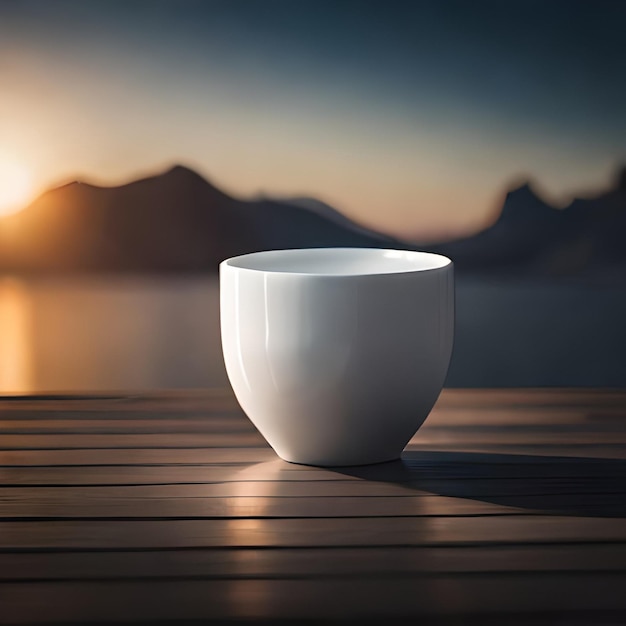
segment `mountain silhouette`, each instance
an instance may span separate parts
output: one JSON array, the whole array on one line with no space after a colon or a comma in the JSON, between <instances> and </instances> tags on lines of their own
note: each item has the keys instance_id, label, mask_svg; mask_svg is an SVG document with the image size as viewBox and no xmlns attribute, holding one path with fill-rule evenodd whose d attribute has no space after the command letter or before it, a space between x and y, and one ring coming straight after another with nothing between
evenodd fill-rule
<instances>
[{"instance_id":1,"label":"mountain silhouette","mask_svg":"<svg viewBox=\"0 0 626 626\"><path fill-rule=\"evenodd\" d=\"M500 273L521 273L538 276L570 275L605 270L625 272L626 266L626 247L623 242L626 235L626 167L618 172L614 188L602 194L582 199L576 199L563 209L556 208L540 198L528 182L507 193L500 215L493 225L474 236L433 246L432 250L451 257L460 271Z\"/></svg>"},{"instance_id":2,"label":"mountain silhouette","mask_svg":"<svg viewBox=\"0 0 626 626\"><path fill-rule=\"evenodd\" d=\"M562 222L560 212L541 200L527 183L507 193L499 218L493 225L474 236L434 247L440 252L457 260L465 269L491 269L495 270L519 266L527 266L553 239Z\"/></svg>"},{"instance_id":3,"label":"mountain silhouette","mask_svg":"<svg viewBox=\"0 0 626 626\"><path fill-rule=\"evenodd\" d=\"M570 242L575 242L586 250L588 258L588 263L601 267L608 267L624 263L626 259L626 166L617 172L614 188L596 197L575 199L565 210L570 217L567 230L563 233Z\"/></svg>"},{"instance_id":4,"label":"mountain silhouette","mask_svg":"<svg viewBox=\"0 0 626 626\"><path fill-rule=\"evenodd\" d=\"M268 199L245 201L227 195L189 168L178 165L159 175L142 179L117 187L100 187L81 182L74 182L46 192L22 211L0 223L0 267L6 270L31 272L80 271L135 271L140 272L215 271L221 260L239 254L267 249L344 246L353 247L386 247L401 244L390 238L361 228L345 219L341 224L306 208Z\"/></svg>"},{"instance_id":5,"label":"mountain silhouette","mask_svg":"<svg viewBox=\"0 0 626 626\"><path fill-rule=\"evenodd\" d=\"M258 250L312 247L384 247L427 250L450 256L461 273L519 273L537 277L611 270L623 274L626 267L626 167L618 172L613 188L598 196L576 199L567 207L559 210L540 198L529 182L507 192L497 222L475 236L434 245L420 245L390 237L358 225L332 207L313 198L275 199L264 197L248 201L231 197L189 168L178 165L162 173L115 187L102 187L78 181L47 191L21 212L0 220L0 270L31 273L52 272L215 272L221 259Z\"/></svg>"}]
</instances>

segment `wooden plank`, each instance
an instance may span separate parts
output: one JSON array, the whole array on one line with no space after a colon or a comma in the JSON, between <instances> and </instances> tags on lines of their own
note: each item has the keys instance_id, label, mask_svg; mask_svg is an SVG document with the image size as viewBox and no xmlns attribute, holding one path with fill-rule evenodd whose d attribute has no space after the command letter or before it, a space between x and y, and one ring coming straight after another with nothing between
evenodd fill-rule
<instances>
[{"instance_id":1,"label":"wooden plank","mask_svg":"<svg viewBox=\"0 0 626 626\"><path fill-rule=\"evenodd\" d=\"M447 443L424 442L414 438L407 446L403 455L403 459L407 452L421 452L458 453L462 452L488 454L503 454L536 456L540 458L553 456L579 458L584 460L589 459L626 459L626 445L620 442L606 443L598 443L594 441L594 437L591 433L587 442L561 444L555 443L548 444L541 442L533 444L516 442L514 436L511 441L496 443L481 443L469 444L463 441L450 439Z\"/></svg>"},{"instance_id":2,"label":"wooden plank","mask_svg":"<svg viewBox=\"0 0 626 626\"><path fill-rule=\"evenodd\" d=\"M0 402L0 415L2 419L25 422L33 420L51 421L60 420L71 421L75 420L86 421L96 420L119 421L131 420L140 421L148 421L171 420L179 418L190 419L205 419L209 414L225 418L245 418L243 411L236 403L218 404L208 399L204 404L188 407L183 404L177 405L166 405L160 404L147 407L141 407L130 404L121 404L100 409L91 408L78 410L73 404L61 402L39 407L33 405L26 407L18 403L14 403L8 406Z\"/></svg>"},{"instance_id":3,"label":"wooden plank","mask_svg":"<svg viewBox=\"0 0 626 626\"><path fill-rule=\"evenodd\" d=\"M0 421L0 434L131 434L241 432L255 431L254 426L245 416L239 414L207 413L162 416L154 418L146 416L137 420L133 414L124 418L118 413L87 418L83 415L69 419L64 415L63 419L43 416L35 412L29 419L7 419L4 415ZM432 412L422 429L435 432L441 429L454 428L454 432L463 435L469 432L482 432L491 433L495 430L523 434L527 432L583 433L596 432L624 432L626 428L626 410L612 414L596 415L590 420L586 412L574 413L570 411L557 412L531 411L515 413L496 411L439 411Z\"/></svg>"},{"instance_id":4,"label":"wooden plank","mask_svg":"<svg viewBox=\"0 0 626 626\"><path fill-rule=\"evenodd\" d=\"M547 429L543 431L539 429L523 431L511 428L500 428L495 426L491 429L474 429L470 427L461 432L454 428L442 428L423 426L416 434L410 443L416 443L443 446L447 444L463 442L463 446L484 445L490 445L505 446L510 443L516 446L537 444L542 445L550 444L565 447L580 444L589 444L591 436L594 445L601 444L626 444L626 432L621 427L602 432L590 429L578 432L574 429L570 431L557 432Z\"/></svg>"},{"instance_id":5,"label":"wooden plank","mask_svg":"<svg viewBox=\"0 0 626 626\"><path fill-rule=\"evenodd\" d=\"M616 421L609 421L605 423L599 421L575 423L573 420L565 424L532 424L521 423L510 420L487 424L475 423L440 424L433 420L428 420L424 426L418 432L433 434L444 433L453 434L463 441L469 433L484 434L489 437L500 433L505 441L509 436L519 436L524 442L529 435L533 436L546 434L551 436L559 434L568 435L562 443L567 444L567 437L581 434L585 435L602 436L606 433L621 435L626 431L626 424Z\"/></svg>"},{"instance_id":6,"label":"wooden plank","mask_svg":"<svg viewBox=\"0 0 626 626\"><path fill-rule=\"evenodd\" d=\"M597 611L623 617L626 610L626 597L623 593L626 577L620 574L572 575L563 574L505 575L473 577L447 575L428 578L392 578L380 580L269 580L112 582L106 583L5 583L0 590L0 602L5 620L15 623L62 621L66 623L154 620L257 619L370 619L374 617L414 618L433 616L463 616L476 619L489 616L502 616L509 624L508 615L560 614L578 621L580 612Z\"/></svg>"},{"instance_id":7,"label":"wooden plank","mask_svg":"<svg viewBox=\"0 0 626 626\"><path fill-rule=\"evenodd\" d=\"M484 407L445 407L437 404L427 419L426 424L433 424L449 426L481 425L496 425L519 424L528 426L537 425L541 426L552 425L571 425L585 424L591 427L596 423L611 422L622 418L626 419L626 407L622 406L597 407L581 407L573 406L553 407L509 406L504 409L499 405Z\"/></svg>"},{"instance_id":8,"label":"wooden plank","mask_svg":"<svg viewBox=\"0 0 626 626\"><path fill-rule=\"evenodd\" d=\"M167 482L170 474L173 483L188 477L204 482L256 480L345 480L353 478L390 482L409 482L429 479L472 478L506 479L511 478L596 478L606 480L626 477L626 461L617 457L611 458L522 454L522 449L506 455L503 451L441 450L412 446L403 453L402 462L350 468L318 468L282 462L270 448L190 449L158 450L145 449L127 450L76 450L0 451L0 481L4 483L31 482L62 482L68 477L79 482L102 482L98 477L126 476L133 482L150 475L160 482ZM561 448L561 453L573 452L568 448ZM624 447L616 446L624 455Z\"/></svg>"},{"instance_id":9,"label":"wooden plank","mask_svg":"<svg viewBox=\"0 0 626 626\"><path fill-rule=\"evenodd\" d=\"M187 389L175 390L151 390L147 392L116 393L109 396L70 394L0 395L0 411L44 411L53 413L64 412L104 412L127 411L136 413L166 411L196 411L208 409L227 410L240 407L230 388L209 388Z\"/></svg>"},{"instance_id":10,"label":"wooden plank","mask_svg":"<svg viewBox=\"0 0 626 626\"><path fill-rule=\"evenodd\" d=\"M626 544L594 545L557 545L493 547L423 547L305 549L269 549L150 551L126 552L0 553L0 581L59 581L141 579L164 578L168 579L185 578L211 579L228 578L364 578L394 576L420 576L449 573L466 574L537 572L626 572Z\"/></svg>"},{"instance_id":11,"label":"wooden plank","mask_svg":"<svg viewBox=\"0 0 626 626\"><path fill-rule=\"evenodd\" d=\"M99 449L85 450L79 449L57 450L0 450L0 467L57 467L78 466L82 467L131 466L164 466L233 463L249 464L259 462L279 460L276 454L266 445L248 448L172 449ZM582 459L582 472L586 471L591 461L626 459L626 447L621 444L609 444L599 445L590 443L573 446L542 446L492 445L472 446L451 443L444 447L436 445L430 446L422 444L411 443L402 455L402 459L413 459L417 455L424 456L433 455L441 458L447 455L500 455L533 458L542 463L558 458ZM575 475L581 475L581 471L577 471Z\"/></svg>"},{"instance_id":12,"label":"wooden plank","mask_svg":"<svg viewBox=\"0 0 626 626\"><path fill-rule=\"evenodd\" d=\"M235 401L217 403L208 398L204 404L187 407L183 404L170 405L156 404L142 407L119 403L116 407L108 406L99 410L92 407L78 410L72 403L58 403L46 405L26 405L14 403L8 406L0 401L0 417L4 420L25 422L33 421L90 421L94 420L121 421L153 421L182 419L202 420L211 415L227 419L246 419L244 413ZM577 402L572 398L558 404L514 403L464 401L453 403L440 400L431 411L431 419L444 420L453 423L492 423L512 421L522 423L563 423L585 421L589 415L622 416L626 413L626 394L620 400L611 402Z\"/></svg>"},{"instance_id":13,"label":"wooden plank","mask_svg":"<svg viewBox=\"0 0 626 626\"><path fill-rule=\"evenodd\" d=\"M483 481L483 492L477 491L473 481L431 481L431 492L416 484L372 483L364 481L275 482L267 481L229 482L204 485L162 485L140 486L0 488L0 518L145 517L326 517L468 515L501 515L544 512L611 516L626 515L626 484L622 480L595 489L591 480L575 490L570 484L562 493L547 489L540 481L534 490L524 481Z\"/></svg>"},{"instance_id":14,"label":"wooden plank","mask_svg":"<svg viewBox=\"0 0 626 626\"><path fill-rule=\"evenodd\" d=\"M70 488L84 486L106 487L110 486L131 487L142 485L162 485L161 494L191 495L193 485L202 486L193 489L195 497L274 495L279 496L375 496L388 495L399 496L435 493L473 497L489 496L544 495L606 493L623 494L626 489L626 476L622 467L577 468L564 465L558 466L524 465L508 467L484 468L479 465L471 468L430 467L408 468L406 477L361 479L357 471L352 474L319 469L293 470L288 467L273 470L279 462L271 462L272 466L253 464L219 467L203 465L175 466L112 466L79 468L75 467L22 467L0 468L0 485L5 488L31 488L49 487Z\"/></svg>"},{"instance_id":15,"label":"wooden plank","mask_svg":"<svg viewBox=\"0 0 626 626\"><path fill-rule=\"evenodd\" d=\"M540 510L562 511L579 505L580 496L519 496L516 500L533 507L517 507L471 499L429 495L394 497L340 497L273 497L247 496L206 498L201 496L140 496L134 492L115 495L105 492L105 489L54 490L54 494L28 491L27 495L15 493L19 489L5 490L0 495L0 519L98 519L115 518L120 519L177 518L319 518L381 517L483 516L536 514ZM583 510L589 514L606 514L611 506L613 514L626 509L623 496L617 503L611 495L593 495L586 498Z\"/></svg>"},{"instance_id":16,"label":"wooden plank","mask_svg":"<svg viewBox=\"0 0 626 626\"><path fill-rule=\"evenodd\" d=\"M181 449L139 449L135 448L119 449L98 449L86 450L80 449L54 450L0 450L0 467L52 467L57 466L96 467L110 466L191 465L201 464L240 463L247 464L272 460L277 458L274 452L266 444L258 447L242 448Z\"/></svg>"},{"instance_id":17,"label":"wooden plank","mask_svg":"<svg viewBox=\"0 0 626 626\"><path fill-rule=\"evenodd\" d=\"M75 419L71 420L59 419L0 420L0 436L13 434L30 435L70 434L74 435L111 434L129 435L136 434L162 434L173 433L177 434L214 433L222 433L226 434L256 432L254 427L248 419L238 416L224 417L220 415L205 415L195 418L183 417L176 419L167 418L151 420L146 418L142 420L130 419Z\"/></svg>"},{"instance_id":18,"label":"wooden plank","mask_svg":"<svg viewBox=\"0 0 626 626\"><path fill-rule=\"evenodd\" d=\"M257 447L263 444L265 439L255 430L246 433L176 434L134 434L112 435L75 435L71 434L53 435L1 435L0 440L0 450L23 449L37 450L42 449L135 449L139 448L158 449L193 448Z\"/></svg>"},{"instance_id":19,"label":"wooden plank","mask_svg":"<svg viewBox=\"0 0 626 626\"><path fill-rule=\"evenodd\" d=\"M238 406L220 407L208 406L200 410L155 410L143 411L120 409L114 411L14 410L0 409L0 426L4 428L56 428L95 427L99 425L144 427L153 422L155 427L188 424L197 426L210 421L215 422L249 424L249 420ZM497 424L505 426L509 424L524 426L535 425L585 425L592 419L591 425L600 423L604 420L611 422L621 417L626 417L626 406L620 405L582 407L574 405L550 407L539 407L520 405L503 407L498 405L484 407L452 406L447 407L438 404L431 412L427 423L441 425L474 425L485 426Z\"/></svg>"},{"instance_id":20,"label":"wooden plank","mask_svg":"<svg viewBox=\"0 0 626 626\"><path fill-rule=\"evenodd\" d=\"M218 412L222 411L242 413L230 389L205 389L143 395L114 395L109 398L82 396L20 396L9 399L0 397L0 415L20 414L24 416L31 412L42 414L49 413L53 416L63 412L68 419L75 413L82 413L86 416L105 412L111 415L135 413L138 420L144 412L151 420L162 413L179 415L191 412ZM574 413L590 410L626 410L626 391L606 389L548 389L444 389L434 409L434 413L456 409L468 411L478 415L486 409L511 413L542 409L548 412L570 411Z\"/></svg>"},{"instance_id":21,"label":"wooden plank","mask_svg":"<svg viewBox=\"0 0 626 626\"><path fill-rule=\"evenodd\" d=\"M230 388L204 388L196 389L122 393L98 394L46 394L20 395L0 394L0 408L13 406L29 408L49 407L56 411L60 405L66 404L77 410L102 408L107 409L120 405L145 410L171 405L178 407L204 406L209 402L212 406L218 403L237 404ZM560 404L580 404L584 401L596 404L626 402L626 390L615 388L587 388L581 387L569 388L545 387L543 388L447 388L443 390L437 404L441 405L508 404L516 405L523 404L547 405Z\"/></svg>"},{"instance_id":22,"label":"wooden plank","mask_svg":"<svg viewBox=\"0 0 626 626\"><path fill-rule=\"evenodd\" d=\"M626 525L621 518L526 515L522 516L394 518L242 519L105 521L0 521L0 551L51 550L138 549L233 548L246 547L250 548L384 546L493 545L587 543L626 543Z\"/></svg>"},{"instance_id":23,"label":"wooden plank","mask_svg":"<svg viewBox=\"0 0 626 626\"><path fill-rule=\"evenodd\" d=\"M594 407L612 405L626 406L626 390L622 389L600 388L525 388L513 389L509 388L485 389L448 389L443 390L437 404L444 407L455 406L491 406L498 405L503 408L511 406L534 406L538 407L559 406L585 406Z\"/></svg>"},{"instance_id":24,"label":"wooden plank","mask_svg":"<svg viewBox=\"0 0 626 626\"><path fill-rule=\"evenodd\" d=\"M82 435L69 434L25 435L3 434L0 438L0 450L25 449L37 450L42 449L153 449L247 447L258 447L264 445L265 441L255 429L243 432L230 433L156 434L129 434L107 435L90 434ZM589 444L591 436L589 432L518 431L494 428L490 431L484 430L473 432L469 429L463 433L456 432L453 428L422 427L409 444L413 444L444 447L461 442L464 447L481 446L496 446L553 445L564 447ZM604 444L615 446L626 444L626 432L618 428L602 432L593 431L593 445Z\"/></svg>"}]
</instances>

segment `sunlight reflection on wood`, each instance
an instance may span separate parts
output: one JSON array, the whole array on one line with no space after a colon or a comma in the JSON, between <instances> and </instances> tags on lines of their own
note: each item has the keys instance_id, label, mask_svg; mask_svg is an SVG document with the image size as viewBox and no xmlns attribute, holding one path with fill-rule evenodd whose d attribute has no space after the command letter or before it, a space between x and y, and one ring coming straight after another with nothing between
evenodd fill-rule
<instances>
[{"instance_id":1,"label":"sunlight reflection on wood","mask_svg":"<svg viewBox=\"0 0 626 626\"><path fill-rule=\"evenodd\" d=\"M416 440L397 462L368 466L323 469L281 462L268 447L248 447L251 428L230 392L167 392L157 396L134 393L126 397L7 399L2 402L0 428L0 611L3 623L93 623L162 622L259 620L268 623L379 616L381 622L456 624L538 624L556 615L558 624L625 623L624 583L626 557L624 431L624 392L587 389L445 390L431 419L431 432L451 431L450 444L439 448ZM480 452L468 437L467 424L491 442ZM531 445L539 433L560 434L560 445ZM597 436L611 433L616 443L593 443ZM582 449L576 443L584 432L588 443ZM570 406L570 424L562 418Z\"/></svg>"},{"instance_id":2,"label":"sunlight reflection on wood","mask_svg":"<svg viewBox=\"0 0 626 626\"><path fill-rule=\"evenodd\" d=\"M237 482L233 483L233 497L228 499L229 508L234 516L262 517L268 514L266 505L270 502L265 498L277 495L277 491L275 481L280 481L282 472L291 465L279 459L258 463L236 472L233 477ZM234 532L241 532L239 528Z\"/></svg>"}]
</instances>

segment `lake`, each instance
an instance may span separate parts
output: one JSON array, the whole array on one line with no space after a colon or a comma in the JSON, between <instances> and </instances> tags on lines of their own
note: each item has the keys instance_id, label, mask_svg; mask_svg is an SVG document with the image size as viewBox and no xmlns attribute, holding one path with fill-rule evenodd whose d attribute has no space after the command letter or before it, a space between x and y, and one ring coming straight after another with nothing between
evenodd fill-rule
<instances>
[{"instance_id":1,"label":"lake","mask_svg":"<svg viewBox=\"0 0 626 626\"><path fill-rule=\"evenodd\" d=\"M106 277L28 279L5 277L0 280L0 391L5 393L106 391L227 386L221 351L219 333L219 288L215 277L166 278ZM451 386L532 386L557 385L626 386L626 290L620 285L588 286L557 282L548 284L471 279L457 284L457 325L454 355L447 384Z\"/></svg>"}]
</instances>

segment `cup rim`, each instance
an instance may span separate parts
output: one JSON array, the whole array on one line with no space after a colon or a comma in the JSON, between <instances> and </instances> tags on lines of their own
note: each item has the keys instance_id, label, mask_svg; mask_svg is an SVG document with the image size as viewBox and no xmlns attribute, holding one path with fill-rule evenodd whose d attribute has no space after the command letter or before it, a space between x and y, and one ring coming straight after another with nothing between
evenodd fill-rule
<instances>
[{"instance_id":1,"label":"cup rim","mask_svg":"<svg viewBox=\"0 0 626 626\"><path fill-rule=\"evenodd\" d=\"M278 250L267 250L240 255L223 260L220 264L220 268L228 267L240 271L268 274L323 278L377 276L426 273L439 270L452 266L453 262L446 256L434 253L411 250L358 247L318 247L316 248L298 248ZM308 259L310 266L302 268L303 260L305 266ZM289 261L294 265L289 269Z\"/></svg>"}]
</instances>

